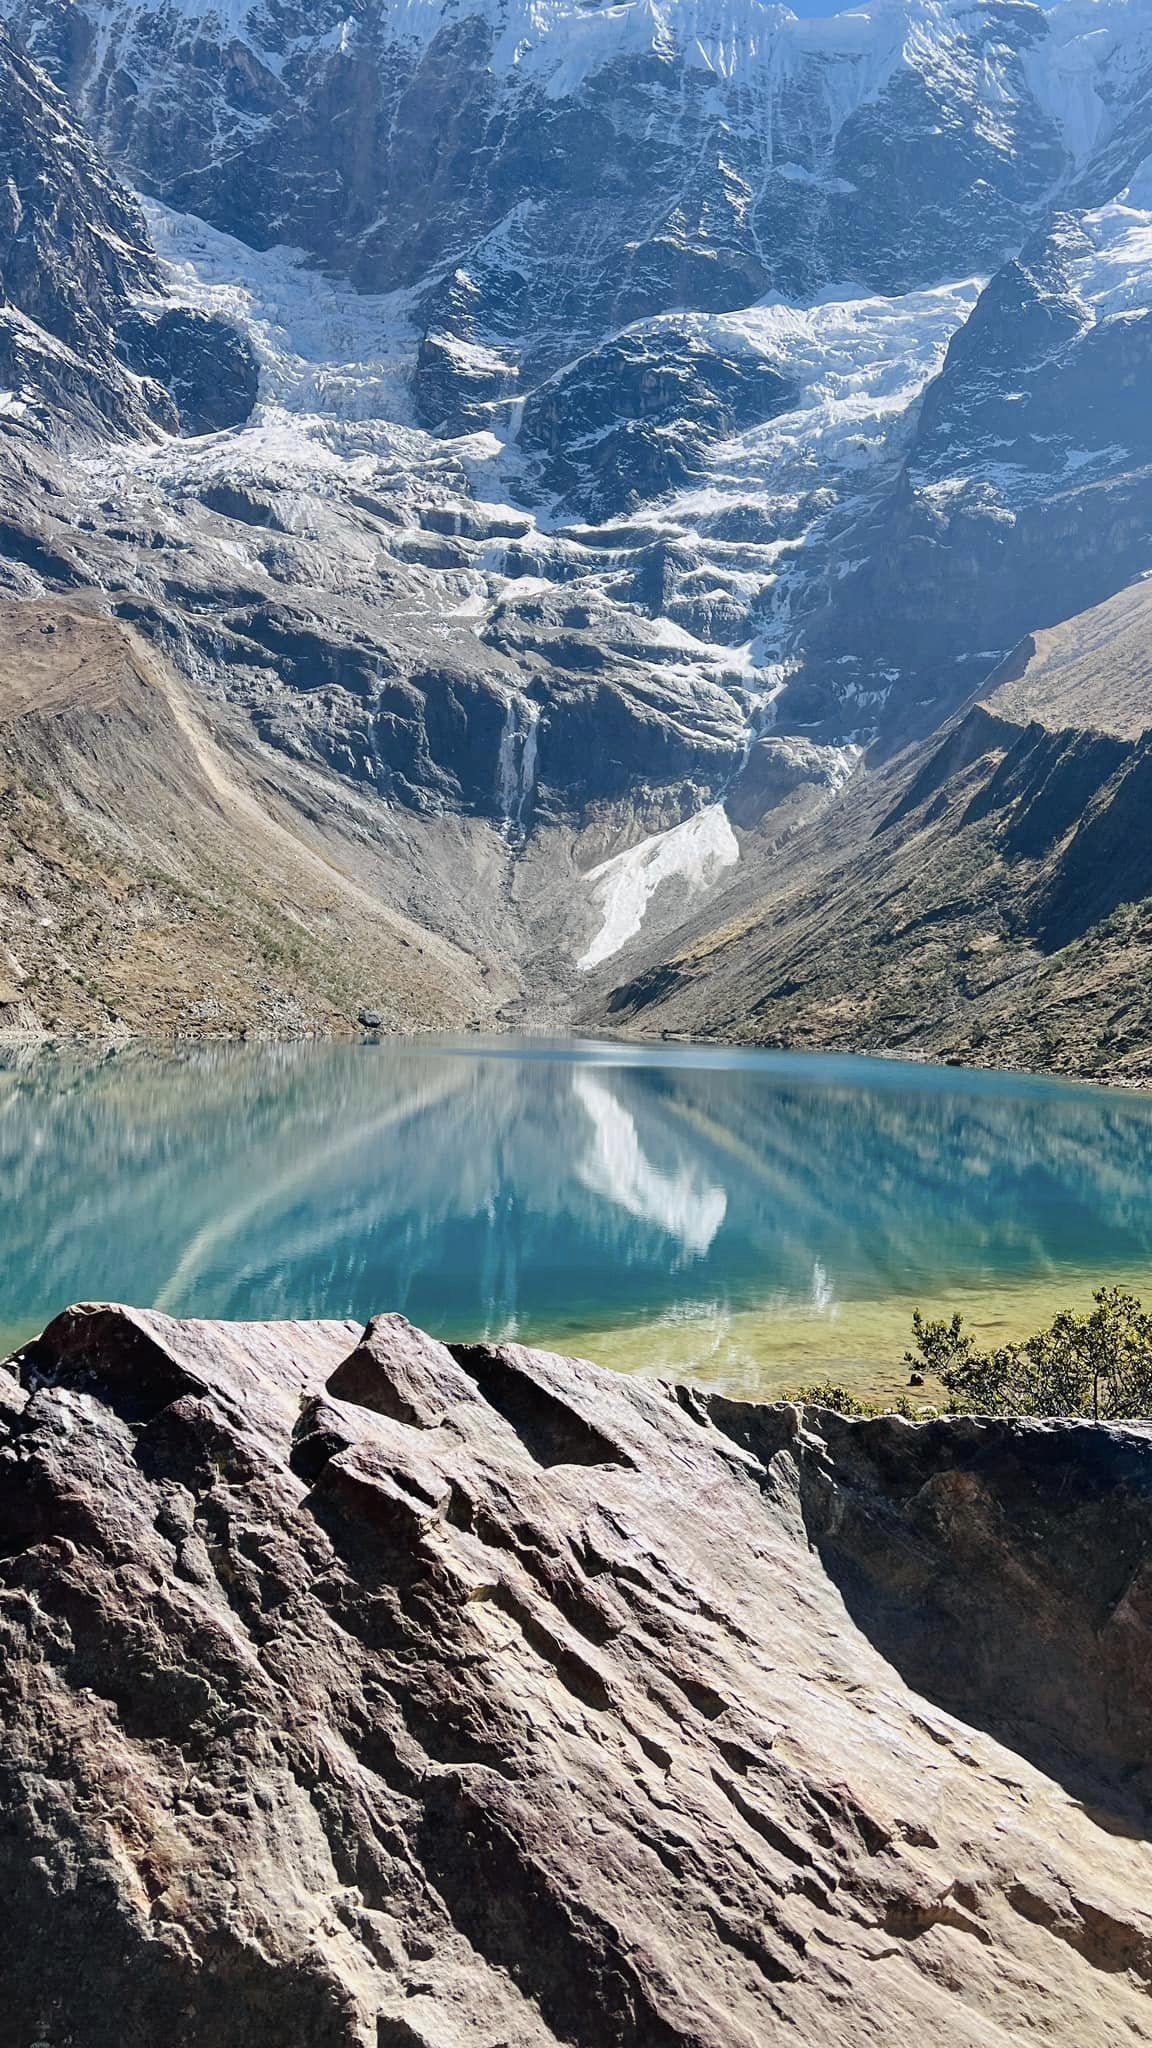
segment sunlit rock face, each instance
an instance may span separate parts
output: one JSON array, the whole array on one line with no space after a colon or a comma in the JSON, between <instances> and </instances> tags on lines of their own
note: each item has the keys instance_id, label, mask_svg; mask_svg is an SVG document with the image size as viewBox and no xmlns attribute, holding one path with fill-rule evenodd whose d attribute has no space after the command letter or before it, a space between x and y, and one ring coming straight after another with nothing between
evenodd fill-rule
<instances>
[{"instance_id":1,"label":"sunlit rock face","mask_svg":"<svg viewBox=\"0 0 1152 2048\"><path fill-rule=\"evenodd\" d=\"M1140 1428L950 1419L917 1427L892 1417L849 1423L821 1408L759 1407L514 1346L440 1345L395 1314L349 1323L210 1324L119 1308L70 1309L0 1372L1 1853L8 1933L1 1970L11 2048L44 2040L44 1983L53 1984L52 2029L98 2048L177 2035L186 2048L483 2048L614 2042L626 2048L743 2048L785 2032L809 2048L860 2048L926 2031L944 2048L1012 2040L1022 2011L1055 2040L1138 2042L1147 2009L1148 1584L1152 1445Z\"/></svg>"}]
</instances>

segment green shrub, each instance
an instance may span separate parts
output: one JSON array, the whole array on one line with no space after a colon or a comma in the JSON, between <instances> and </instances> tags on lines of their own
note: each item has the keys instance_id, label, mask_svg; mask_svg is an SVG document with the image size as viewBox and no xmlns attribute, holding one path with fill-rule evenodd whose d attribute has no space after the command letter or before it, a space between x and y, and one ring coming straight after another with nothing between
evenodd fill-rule
<instances>
[{"instance_id":1,"label":"green shrub","mask_svg":"<svg viewBox=\"0 0 1152 2048\"><path fill-rule=\"evenodd\" d=\"M1047 1328L1022 1341L983 1350L957 1313L948 1320L928 1320L917 1310L912 1317L915 1348L903 1356L915 1386L930 1378L945 1388L947 1413L1044 1417L1085 1417L1112 1421L1152 1419L1152 1318L1138 1298L1117 1287L1095 1291L1093 1309L1083 1314L1061 1310ZM851 1419L894 1413L916 1420L924 1417L903 1398L889 1403L863 1401L842 1386L829 1381L802 1386L786 1398L831 1409Z\"/></svg>"},{"instance_id":2,"label":"green shrub","mask_svg":"<svg viewBox=\"0 0 1152 2048\"><path fill-rule=\"evenodd\" d=\"M786 1396L789 1401L829 1408L846 1417L863 1418L895 1413L909 1419L920 1419L918 1413L903 1396L889 1403L861 1401L847 1389L829 1381L807 1385Z\"/></svg>"},{"instance_id":3,"label":"green shrub","mask_svg":"<svg viewBox=\"0 0 1152 2048\"><path fill-rule=\"evenodd\" d=\"M803 1386L785 1397L791 1401L829 1408L847 1417L858 1417L874 1412L869 1404L861 1403L844 1387L830 1381Z\"/></svg>"},{"instance_id":4,"label":"green shrub","mask_svg":"<svg viewBox=\"0 0 1152 2048\"><path fill-rule=\"evenodd\" d=\"M1136 1297L1116 1287L1095 1291L1093 1309L1085 1314L1062 1310L1048 1328L1023 1341L982 1351L957 1314L948 1321L929 1321L917 1311L913 1319L915 1350L904 1354L909 1369L937 1378L948 1393L950 1412L1051 1417L1082 1416L1111 1420L1152 1418L1152 1319Z\"/></svg>"}]
</instances>

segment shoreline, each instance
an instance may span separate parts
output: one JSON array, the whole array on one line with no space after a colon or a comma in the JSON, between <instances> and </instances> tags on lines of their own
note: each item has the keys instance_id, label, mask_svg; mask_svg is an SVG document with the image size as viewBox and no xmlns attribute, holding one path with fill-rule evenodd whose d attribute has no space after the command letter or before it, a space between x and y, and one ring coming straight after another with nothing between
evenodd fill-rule
<instances>
[{"instance_id":1,"label":"shoreline","mask_svg":"<svg viewBox=\"0 0 1152 2048\"><path fill-rule=\"evenodd\" d=\"M917 1307L930 1319L960 1313L972 1334L984 1342L1015 1342L1043 1326L1060 1309L1087 1310L1095 1287L1116 1283L1152 1302L1152 1268L1137 1268L955 1287L838 1303L825 1312L805 1312L797 1303L778 1300L693 1314L676 1310L623 1321L551 1323L535 1318L515 1327L451 1323L429 1333L447 1343L515 1344L589 1362L619 1375L694 1385L702 1390L762 1404L794 1397L801 1387L831 1382L864 1401L909 1401L913 1407L942 1405L943 1390L929 1383L911 1388L905 1354L912 1342L912 1314ZM48 1308L0 1321L0 1361L12 1356L39 1335L59 1310ZM200 1321L250 1321L216 1314L210 1301L202 1307L180 1304L179 1317ZM365 1324L394 1306L381 1300L368 1315L333 1310L336 1319ZM155 1303L135 1303L136 1308L151 1312Z\"/></svg>"},{"instance_id":2,"label":"shoreline","mask_svg":"<svg viewBox=\"0 0 1152 2048\"><path fill-rule=\"evenodd\" d=\"M610 1042L656 1050L663 1046L815 1058L838 1057L982 1074L997 1074L1140 1094L1152 1089L1152 1073L1129 1074L1076 1067L1034 1067L1003 1060L965 1060L915 1048L832 1044L789 1045L736 1038L700 1036L663 1031L653 1035L620 1031L604 1026L593 1031L566 1028L552 1017L537 1028L529 1021L501 1025L481 1020L450 1031L434 1028L387 1032L352 1026L341 1032L192 1031L168 1034L125 1031L109 1035L77 1031L53 1033L0 1030L0 1059L7 1052L88 1051L97 1056L142 1049L176 1053L200 1047L268 1047L378 1045L415 1040L450 1040L464 1044L471 1038L522 1039L563 1039L590 1044Z\"/></svg>"}]
</instances>

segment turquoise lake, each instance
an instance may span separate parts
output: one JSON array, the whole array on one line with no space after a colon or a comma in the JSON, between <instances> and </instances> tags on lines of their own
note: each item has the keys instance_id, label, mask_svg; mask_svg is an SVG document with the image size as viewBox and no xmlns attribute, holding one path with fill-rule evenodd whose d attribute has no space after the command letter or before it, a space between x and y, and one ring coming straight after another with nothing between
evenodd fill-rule
<instances>
[{"instance_id":1,"label":"turquoise lake","mask_svg":"<svg viewBox=\"0 0 1152 2048\"><path fill-rule=\"evenodd\" d=\"M1152 1289L1152 1100L1041 1080L850 1058L542 1040L419 1040L348 1045L0 1054L0 1344L9 1349L74 1299L118 1299L189 1315L253 1318L357 1316L392 1308L445 1337L499 1336L569 1348L622 1368L684 1373L750 1391L773 1392L822 1373L896 1387L913 1305L962 1308L982 1328L1017 1332L1105 1281Z\"/></svg>"}]
</instances>

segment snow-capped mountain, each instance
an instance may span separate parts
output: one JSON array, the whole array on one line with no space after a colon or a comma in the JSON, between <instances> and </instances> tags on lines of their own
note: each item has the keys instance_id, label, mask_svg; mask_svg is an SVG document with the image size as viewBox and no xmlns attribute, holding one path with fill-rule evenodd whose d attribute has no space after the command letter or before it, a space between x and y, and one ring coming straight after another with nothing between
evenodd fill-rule
<instances>
[{"instance_id":1,"label":"snow-capped mountain","mask_svg":"<svg viewBox=\"0 0 1152 2048\"><path fill-rule=\"evenodd\" d=\"M529 944L596 967L732 864L750 832L770 841L831 800L869 748L930 729L1022 636L1152 570L1152 410L1147 406L1152 257L1152 5L1149 0L888 0L820 22L750 0L360 0L352 6L80 0L0 0L16 45L5 53L0 232L6 355L0 359L0 583L21 594L88 585L159 641L204 694L282 759L335 777L352 798L422 816L487 818L512 865L527 872L548 830L574 847L578 910ZM28 290L22 249L100 250L72 271L93 335L81 338ZM95 194L76 235L6 109L39 92L58 192Z\"/></svg>"},{"instance_id":2,"label":"snow-capped mountain","mask_svg":"<svg viewBox=\"0 0 1152 2048\"><path fill-rule=\"evenodd\" d=\"M671 308L739 309L774 291L797 300L849 284L890 293L994 267L1059 192L1111 198L1147 152L1145 101L1152 79L1152 21L1133 0L1071 1L1050 16L1023 0L891 0L826 21L801 20L760 0L509 0L360 0L356 6L117 4L117 0L5 0L5 13L33 53L70 93L90 130L137 187L259 248L288 243L370 292L417 288L428 333L473 343L465 383L508 384L570 359L574 345ZM434 351L426 406L435 411L442 358Z\"/></svg>"}]
</instances>

